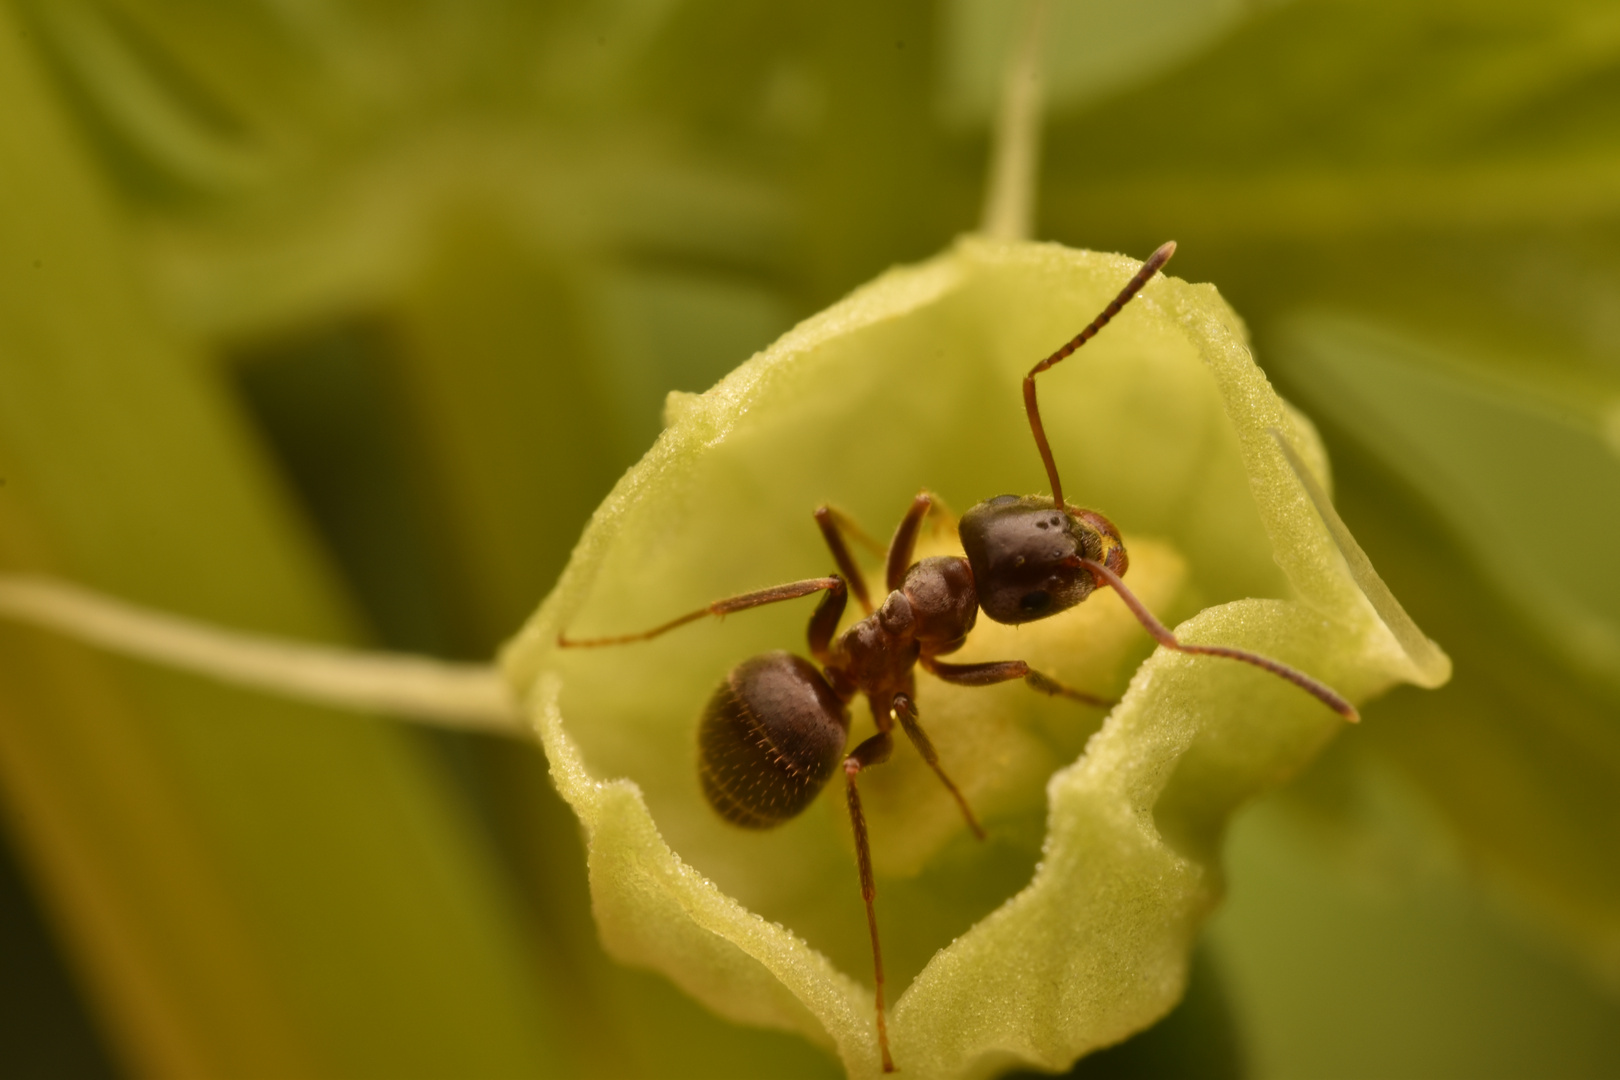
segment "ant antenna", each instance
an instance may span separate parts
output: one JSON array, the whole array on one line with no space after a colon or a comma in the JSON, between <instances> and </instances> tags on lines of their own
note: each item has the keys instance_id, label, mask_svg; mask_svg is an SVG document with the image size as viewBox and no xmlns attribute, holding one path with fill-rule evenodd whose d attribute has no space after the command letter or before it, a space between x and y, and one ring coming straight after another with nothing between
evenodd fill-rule
<instances>
[{"instance_id":1,"label":"ant antenna","mask_svg":"<svg viewBox=\"0 0 1620 1080\"><path fill-rule=\"evenodd\" d=\"M1119 312L1170 258L1176 250L1176 242L1170 241L1159 247L1121 291L1087 327L1054 353L1033 367L1023 380L1023 395L1031 428L1049 479L1055 506L1061 510L1065 506L1057 469L1039 413L1034 379L1036 375L1054 366L1074 352L1116 316Z\"/></svg>"},{"instance_id":2,"label":"ant antenna","mask_svg":"<svg viewBox=\"0 0 1620 1080\"><path fill-rule=\"evenodd\" d=\"M1223 657L1250 664L1284 679L1310 694L1351 723L1359 722L1359 713L1351 703L1322 682L1284 663L1244 649L1224 646L1183 643L1158 620L1124 583L1117 574L1102 563L1089 559L1079 559L1079 564L1092 572L1099 580L1111 586L1154 639L1164 647L1187 654Z\"/></svg>"}]
</instances>

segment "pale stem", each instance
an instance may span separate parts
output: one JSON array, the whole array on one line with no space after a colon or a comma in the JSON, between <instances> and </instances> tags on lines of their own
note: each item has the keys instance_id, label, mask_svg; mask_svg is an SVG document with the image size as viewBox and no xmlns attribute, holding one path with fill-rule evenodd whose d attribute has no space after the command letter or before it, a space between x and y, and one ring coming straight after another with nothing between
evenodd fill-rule
<instances>
[{"instance_id":1,"label":"pale stem","mask_svg":"<svg viewBox=\"0 0 1620 1080\"><path fill-rule=\"evenodd\" d=\"M374 652L307 644L231 630L137 606L64 582L36 576L0 575L0 615L49 629L108 650L241 685L311 702L362 712L376 712L449 727L521 734L524 730L509 691L493 665L452 663L415 655Z\"/></svg>"},{"instance_id":2,"label":"pale stem","mask_svg":"<svg viewBox=\"0 0 1620 1080\"><path fill-rule=\"evenodd\" d=\"M1008 241L1028 240L1032 235L1042 120L1041 52L1047 0L1024 0L1018 30L1007 58L998 113L992 135L991 161L980 231L987 238Z\"/></svg>"}]
</instances>

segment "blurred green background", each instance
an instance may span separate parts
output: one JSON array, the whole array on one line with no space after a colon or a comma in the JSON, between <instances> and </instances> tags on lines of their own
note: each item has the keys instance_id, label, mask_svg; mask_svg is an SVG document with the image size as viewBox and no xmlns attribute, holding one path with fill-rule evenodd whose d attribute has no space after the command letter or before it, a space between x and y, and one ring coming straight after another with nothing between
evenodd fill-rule
<instances>
[{"instance_id":1,"label":"blurred green background","mask_svg":"<svg viewBox=\"0 0 1620 1080\"><path fill-rule=\"evenodd\" d=\"M991 114L1016 12L998 0L502 2L498 0L2 0L0 36L0 567L51 572L153 605L252 630L485 658L548 590L591 508L656 435L664 392L702 389L792 324L894 263L929 256L978 220ZM1308 774L1240 818L1229 844L1230 897L1202 945L1188 1002L1157 1028L1076 1068L1084 1076L1358 1077L1620 1075L1620 211L1620 6L1573 0L1159 0L1106 4L1055 0L1047 26L1048 116L1036 236L1139 256L1175 237L1177 276L1214 282L1249 322L1261 364L1327 437L1343 515L1413 616L1456 660L1452 685L1378 701ZM32 631L0 625L0 775L8 856L0 888L0 1072L17 1076L828 1076L833 1061L793 1039L720 1024L658 979L610 965L594 943L577 831L530 746L324 713L105 657Z\"/></svg>"}]
</instances>

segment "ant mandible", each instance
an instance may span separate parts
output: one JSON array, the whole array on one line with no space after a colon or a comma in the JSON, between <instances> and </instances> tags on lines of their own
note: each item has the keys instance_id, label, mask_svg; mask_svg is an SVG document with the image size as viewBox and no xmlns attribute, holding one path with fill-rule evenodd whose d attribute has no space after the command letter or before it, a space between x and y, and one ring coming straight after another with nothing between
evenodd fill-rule
<instances>
[{"instance_id":1,"label":"ant mandible","mask_svg":"<svg viewBox=\"0 0 1620 1080\"><path fill-rule=\"evenodd\" d=\"M1016 624L1042 619L1074 607L1102 585L1111 586L1159 644L1182 653L1223 657L1252 664L1295 684L1352 722L1358 719L1355 707L1326 685L1279 661L1239 648L1181 643L1122 582L1129 561L1119 531L1103 514L1067 505L1037 405L1035 377L1069 356L1107 324L1173 255L1176 244L1169 242L1157 249L1105 309L1068 343L1032 368L1022 383L1026 413L1052 489L1052 497L999 495L971 508L959 519L959 536L965 555L912 559L919 529L934 500L925 492L916 496L888 546L885 579L889 594L875 610L846 544L837 514L825 504L813 513L840 572L724 599L641 633L586 639L557 638L559 647L601 647L650 640L693 621L823 592L808 624L808 649L820 667L783 650L752 657L733 668L705 706L698 736L702 792L718 814L737 826L762 829L780 825L803 811L842 765L874 962L877 1037L884 1072L894 1071L887 1038L883 972L868 835L856 779L862 771L889 759L897 722L959 806L975 837L986 836L967 802L941 766L915 705L915 666L951 684L979 687L1020 679L1038 691L1094 704L1108 703L1065 686L1019 660L958 664L938 659L961 648L981 609L995 623ZM859 693L866 696L878 732L846 753L850 703ZM836 631L852 590L866 616L840 635Z\"/></svg>"}]
</instances>

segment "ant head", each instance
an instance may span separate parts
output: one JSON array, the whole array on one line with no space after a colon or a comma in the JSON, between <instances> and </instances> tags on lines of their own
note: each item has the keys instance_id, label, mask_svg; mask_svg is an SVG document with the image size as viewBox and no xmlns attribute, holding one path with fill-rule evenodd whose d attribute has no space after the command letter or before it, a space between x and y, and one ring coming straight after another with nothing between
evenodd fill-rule
<instances>
[{"instance_id":1,"label":"ant head","mask_svg":"<svg viewBox=\"0 0 1620 1080\"><path fill-rule=\"evenodd\" d=\"M1085 599L1098 585L1092 573L1080 564L1082 559L1096 560L1122 576L1129 563L1119 532L1107 518L1093 511L1059 508L1049 497L1001 495L973 507L960 518L959 535L972 570L979 603L987 617L1002 624L1017 624L1036 620L1064 611Z\"/></svg>"}]
</instances>

